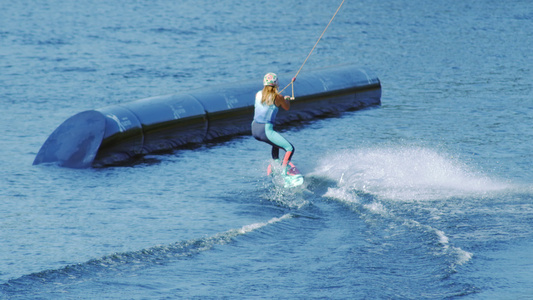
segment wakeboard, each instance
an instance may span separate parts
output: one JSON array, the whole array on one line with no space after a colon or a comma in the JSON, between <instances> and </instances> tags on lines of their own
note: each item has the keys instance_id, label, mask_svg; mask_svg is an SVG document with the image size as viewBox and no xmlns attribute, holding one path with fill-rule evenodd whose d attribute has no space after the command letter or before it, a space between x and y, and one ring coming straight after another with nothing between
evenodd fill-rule
<instances>
[{"instance_id":1,"label":"wakeboard","mask_svg":"<svg viewBox=\"0 0 533 300\"><path fill-rule=\"evenodd\" d=\"M286 168L270 164L267 170L267 175L272 176L275 184L283 185L284 188L292 188L297 187L303 185L304 181L304 177L293 163L289 162Z\"/></svg>"}]
</instances>

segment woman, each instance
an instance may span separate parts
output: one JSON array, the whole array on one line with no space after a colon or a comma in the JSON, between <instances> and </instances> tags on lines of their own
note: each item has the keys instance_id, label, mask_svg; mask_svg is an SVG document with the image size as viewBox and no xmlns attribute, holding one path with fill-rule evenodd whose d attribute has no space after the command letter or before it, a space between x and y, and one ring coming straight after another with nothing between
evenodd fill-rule
<instances>
[{"instance_id":1,"label":"woman","mask_svg":"<svg viewBox=\"0 0 533 300\"><path fill-rule=\"evenodd\" d=\"M257 140L265 142L272 146L272 159L279 161L279 149L283 148L286 152L281 165L282 165L283 174L287 174L287 167L294 153L294 148L292 144L273 129L273 125L280 106L286 110L290 109L289 95L284 97L278 93L278 79L276 74L272 73L268 73L264 77L263 83L264 87L262 91L257 92L255 99L255 106L254 119L252 123L252 134ZM267 173L271 173L270 165Z\"/></svg>"}]
</instances>

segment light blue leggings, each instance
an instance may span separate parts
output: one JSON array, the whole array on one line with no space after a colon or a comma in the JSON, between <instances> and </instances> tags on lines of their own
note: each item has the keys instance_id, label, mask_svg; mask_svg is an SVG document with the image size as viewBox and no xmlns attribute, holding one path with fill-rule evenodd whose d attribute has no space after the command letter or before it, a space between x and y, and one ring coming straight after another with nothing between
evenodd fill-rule
<instances>
[{"instance_id":1,"label":"light blue leggings","mask_svg":"<svg viewBox=\"0 0 533 300\"><path fill-rule=\"evenodd\" d=\"M252 124L252 134L257 140L265 142L272 146L272 159L279 159L279 148L284 149L286 152L283 162L284 166L290 161L294 153L294 146L286 139L273 129L273 123L258 123L254 121Z\"/></svg>"}]
</instances>

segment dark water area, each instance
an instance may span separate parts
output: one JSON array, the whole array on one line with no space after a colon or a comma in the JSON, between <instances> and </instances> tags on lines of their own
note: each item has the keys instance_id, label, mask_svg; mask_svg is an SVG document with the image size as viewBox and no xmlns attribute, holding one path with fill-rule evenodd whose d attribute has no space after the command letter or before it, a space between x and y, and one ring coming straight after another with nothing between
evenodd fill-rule
<instances>
[{"instance_id":1,"label":"dark water area","mask_svg":"<svg viewBox=\"0 0 533 300\"><path fill-rule=\"evenodd\" d=\"M520 299L533 298L533 179L533 91L530 53L533 46L533 4L529 1L502 2L488 0L451 3L447 1L346 1L302 71L352 62L377 73L383 86L382 106L286 127L281 132L297 148L293 161L306 176L306 191L288 191L274 185L265 175L270 149L249 136L159 155L149 155L135 165L95 169L73 169L31 164L40 147L58 125L78 112L150 97L260 78L267 72L295 73L340 3L328 1L178 1L81 1L22 1L0 4L0 97L3 133L0 161L0 299L95 299L237 298Z\"/></svg>"}]
</instances>

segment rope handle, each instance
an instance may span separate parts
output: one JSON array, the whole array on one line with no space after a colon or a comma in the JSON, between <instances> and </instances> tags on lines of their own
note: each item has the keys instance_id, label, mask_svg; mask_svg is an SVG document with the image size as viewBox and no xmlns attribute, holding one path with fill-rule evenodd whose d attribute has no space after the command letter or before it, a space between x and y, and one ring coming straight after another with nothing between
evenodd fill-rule
<instances>
[{"instance_id":1,"label":"rope handle","mask_svg":"<svg viewBox=\"0 0 533 300\"><path fill-rule=\"evenodd\" d=\"M341 4L339 6L320 36L313 47L309 53L301 66L294 77L292 79L290 83L282 89L279 93L281 93L291 85L292 87L292 95L291 100L294 100L294 83L296 80L296 78L299 74L303 67L306 63L312 53L321 39L336 16L343 4L344 4L345 0L342 0Z\"/></svg>"}]
</instances>

